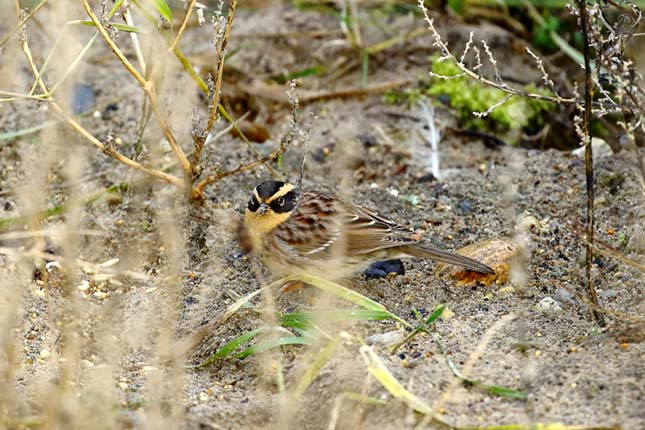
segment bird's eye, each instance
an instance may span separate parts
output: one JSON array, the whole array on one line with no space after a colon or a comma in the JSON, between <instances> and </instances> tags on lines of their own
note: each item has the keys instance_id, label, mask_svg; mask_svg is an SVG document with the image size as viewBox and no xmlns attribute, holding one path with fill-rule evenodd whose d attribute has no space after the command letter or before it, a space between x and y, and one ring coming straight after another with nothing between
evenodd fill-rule
<instances>
[{"instance_id":1,"label":"bird's eye","mask_svg":"<svg viewBox=\"0 0 645 430\"><path fill-rule=\"evenodd\" d=\"M285 202L285 201L284 197L280 197L278 201L278 203L280 206L284 206Z\"/></svg>"},{"instance_id":2,"label":"bird's eye","mask_svg":"<svg viewBox=\"0 0 645 430\"><path fill-rule=\"evenodd\" d=\"M255 197L256 196L252 196L248 203L248 208L251 212L255 212L259 208L259 204Z\"/></svg>"}]
</instances>

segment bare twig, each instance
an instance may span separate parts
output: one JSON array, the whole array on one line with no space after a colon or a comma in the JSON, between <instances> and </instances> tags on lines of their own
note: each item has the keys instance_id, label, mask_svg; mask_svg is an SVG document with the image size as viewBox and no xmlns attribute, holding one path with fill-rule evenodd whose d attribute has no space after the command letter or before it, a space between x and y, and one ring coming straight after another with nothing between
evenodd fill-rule
<instances>
[{"instance_id":1,"label":"bare twig","mask_svg":"<svg viewBox=\"0 0 645 430\"><path fill-rule=\"evenodd\" d=\"M218 62L215 81L214 85L211 91L211 101L209 109L209 118L205 130L199 135L194 138L195 147L191 157L192 169L192 174L195 178L200 172L199 161L207 138L219 117L218 113L221 96L221 86L227 47L237 3L237 0L233 0L230 5L228 13L228 17L226 25L220 40L216 41L216 46Z\"/></svg>"},{"instance_id":2,"label":"bare twig","mask_svg":"<svg viewBox=\"0 0 645 430\"><path fill-rule=\"evenodd\" d=\"M453 55L439 33L434 24L434 20L429 16L428 11L423 0L418 0L418 4L424 15L424 18L434 38L434 45L439 48L441 55L441 60L448 60L453 62L461 71L465 75L485 85L496 88L509 94L540 100L547 101L558 104L574 104L578 101L574 98L566 98L533 93L522 89L510 87L503 82L495 82L485 77L476 71L468 68ZM489 50L485 44L484 48L490 59L492 56ZM477 69L481 68L481 62L479 59L477 63ZM492 63L496 68L496 63L493 58ZM442 78L444 77L434 74L435 77ZM496 79L500 79L498 73Z\"/></svg>"},{"instance_id":3,"label":"bare twig","mask_svg":"<svg viewBox=\"0 0 645 430\"><path fill-rule=\"evenodd\" d=\"M2 48L12 36L26 24L45 4L48 0L43 0L35 6L31 11L22 16L18 24L8 32L8 33L0 42L0 48Z\"/></svg>"},{"instance_id":4,"label":"bare twig","mask_svg":"<svg viewBox=\"0 0 645 430\"><path fill-rule=\"evenodd\" d=\"M585 147L585 164L587 199L587 236L586 259L586 277L588 293L592 302L595 306L600 307L595 289L591 272L593 261L594 219L594 188L592 147L592 143L589 126L591 118L593 85L589 44L589 18L587 12L586 0L577 0L580 16L580 22L583 38L583 52L585 64L585 85L584 106L582 127L582 131ZM604 319L603 314L594 309L593 316L600 325L604 325Z\"/></svg>"}]
</instances>

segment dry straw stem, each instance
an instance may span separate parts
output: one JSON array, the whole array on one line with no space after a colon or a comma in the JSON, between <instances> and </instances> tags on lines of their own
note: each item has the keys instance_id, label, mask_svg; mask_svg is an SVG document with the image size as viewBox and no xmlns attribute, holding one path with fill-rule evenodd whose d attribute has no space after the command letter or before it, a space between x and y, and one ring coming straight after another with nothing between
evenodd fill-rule
<instances>
[{"instance_id":1,"label":"dry straw stem","mask_svg":"<svg viewBox=\"0 0 645 430\"><path fill-rule=\"evenodd\" d=\"M580 15L581 27L583 39L583 52L585 64L585 89L582 134L583 142L585 145L585 164L587 199L587 221L586 272L587 289L594 307L592 313L597 322L602 326L606 325L602 314L595 309L600 308L591 272L593 261L594 221L594 181L592 147L592 142L590 132L590 123L592 111L592 100L593 82L592 82L589 40L589 30L590 23L586 4L586 0L577 0Z\"/></svg>"},{"instance_id":2,"label":"dry straw stem","mask_svg":"<svg viewBox=\"0 0 645 430\"><path fill-rule=\"evenodd\" d=\"M98 139L83 127L73 118L68 115L56 102L51 95L51 93L42 79L41 73L35 64L27 41L24 38L21 42L21 47L25 55L33 74L36 77L37 83L55 114L62 120L66 122L77 132L105 154L128 166L165 181L180 187L185 186L182 180L159 170L153 169L145 166L119 153L112 148L105 145Z\"/></svg>"},{"instance_id":3,"label":"dry straw stem","mask_svg":"<svg viewBox=\"0 0 645 430\"><path fill-rule=\"evenodd\" d=\"M207 135L211 132L218 118L219 107L221 95L221 87L226 53L236 7L238 1L234 0L230 4L227 21L221 41L216 47L218 61L215 84L211 95L212 99L210 105L208 122L206 128L201 136L195 138L195 148L192 157L193 168L192 172L194 175L198 174L199 169L198 165Z\"/></svg>"},{"instance_id":4,"label":"dry straw stem","mask_svg":"<svg viewBox=\"0 0 645 430\"><path fill-rule=\"evenodd\" d=\"M135 53L141 69L145 75L147 71L147 67L141 48L137 32L133 31L129 33ZM132 27L135 27L130 10L129 4L127 0L124 0L121 9L123 17L127 24Z\"/></svg>"},{"instance_id":5,"label":"dry straw stem","mask_svg":"<svg viewBox=\"0 0 645 430\"><path fill-rule=\"evenodd\" d=\"M169 52L174 52L175 49L178 43L181 38L189 20L193 9L196 3L196 0L191 0L191 1L187 8L186 13L178 31L175 37L169 47Z\"/></svg>"},{"instance_id":6,"label":"dry straw stem","mask_svg":"<svg viewBox=\"0 0 645 430\"><path fill-rule=\"evenodd\" d=\"M0 48L2 48L12 36L26 24L45 4L48 0L43 0L34 7L34 8L23 17L21 19L17 25L13 28L8 33L0 42Z\"/></svg>"},{"instance_id":7,"label":"dry straw stem","mask_svg":"<svg viewBox=\"0 0 645 430\"><path fill-rule=\"evenodd\" d=\"M86 0L82 0L85 11L96 27L99 33L126 69L138 82L146 94L149 100L158 123L165 137L179 161L183 171L187 176L191 173L192 169L187 157L183 150L178 144L171 129L167 119L162 113L159 104L158 98L153 80L146 80L136 69L130 62L112 39L103 25L94 13Z\"/></svg>"}]
</instances>

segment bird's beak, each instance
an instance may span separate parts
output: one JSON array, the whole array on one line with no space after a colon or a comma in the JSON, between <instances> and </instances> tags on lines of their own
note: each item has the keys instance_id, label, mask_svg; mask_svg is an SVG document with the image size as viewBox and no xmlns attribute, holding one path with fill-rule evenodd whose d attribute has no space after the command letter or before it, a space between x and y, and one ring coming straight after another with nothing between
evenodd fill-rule
<instances>
[{"instance_id":1,"label":"bird's beak","mask_svg":"<svg viewBox=\"0 0 645 430\"><path fill-rule=\"evenodd\" d=\"M263 203L261 203L258 208L257 212L259 215L263 215L268 211L269 207L267 204Z\"/></svg>"}]
</instances>

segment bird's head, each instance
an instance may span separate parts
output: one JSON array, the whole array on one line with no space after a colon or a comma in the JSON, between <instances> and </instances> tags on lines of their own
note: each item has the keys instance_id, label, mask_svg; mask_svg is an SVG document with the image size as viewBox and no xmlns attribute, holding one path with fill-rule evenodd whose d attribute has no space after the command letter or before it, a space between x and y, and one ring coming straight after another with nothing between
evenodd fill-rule
<instances>
[{"instance_id":1,"label":"bird's head","mask_svg":"<svg viewBox=\"0 0 645 430\"><path fill-rule=\"evenodd\" d=\"M291 184L280 181L264 181L255 188L246 208L245 215L245 222L250 229L259 233L265 233L271 230L287 220L297 205L299 196L297 189Z\"/></svg>"}]
</instances>

